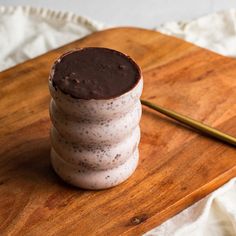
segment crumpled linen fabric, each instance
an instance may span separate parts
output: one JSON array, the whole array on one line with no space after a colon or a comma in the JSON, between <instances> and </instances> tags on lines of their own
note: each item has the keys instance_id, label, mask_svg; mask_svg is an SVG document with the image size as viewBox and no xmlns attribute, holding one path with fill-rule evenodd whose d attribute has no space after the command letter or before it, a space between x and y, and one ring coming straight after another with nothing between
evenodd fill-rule
<instances>
[{"instance_id":1,"label":"crumpled linen fabric","mask_svg":"<svg viewBox=\"0 0 236 236\"><path fill-rule=\"evenodd\" d=\"M61 12L38 8L24 7L7 7L1 6L0 11L0 71L44 53L50 50L104 28L109 24L101 24L82 16L67 12ZM233 179L203 199L173 217L154 229L146 233L145 236L236 236L236 178ZM171 22L156 27L156 29L166 34L175 36L216 52L227 56L236 57L236 10L232 9L227 11L211 14L189 22Z\"/></svg>"},{"instance_id":2,"label":"crumpled linen fabric","mask_svg":"<svg viewBox=\"0 0 236 236\"><path fill-rule=\"evenodd\" d=\"M165 222L161 225L146 233L144 236L236 236L236 178L232 178L229 182L213 192L206 197L178 214Z\"/></svg>"},{"instance_id":3,"label":"crumpled linen fabric","mask_svg":"<svg viewBox=\"0 0 236 236\"><path fill-rule=\"evenodd\" d=\"M174 36L178 37L202 47L206 48L223 55L232 57L236 57L236 9L231 9L229 10L211 14L189 22L169 22L157 27L156 29L165 34Z\"/></svg>"},{"instance_id":4,"label":"crumpled linen fabric","mask_svg":"<svg viewBox=\"0 0 236 236\"><path fill-rule=\"evenodd\" d=\"M102 24L97 23L82 16L78 16L72 13L68 12L53 11L51 10L41 8L21 7L7 7L1 6L0 11L0 71L8 68L26 60L44 53L50 50L99 30L103 28Z\"/></svg>"}]
</instances>

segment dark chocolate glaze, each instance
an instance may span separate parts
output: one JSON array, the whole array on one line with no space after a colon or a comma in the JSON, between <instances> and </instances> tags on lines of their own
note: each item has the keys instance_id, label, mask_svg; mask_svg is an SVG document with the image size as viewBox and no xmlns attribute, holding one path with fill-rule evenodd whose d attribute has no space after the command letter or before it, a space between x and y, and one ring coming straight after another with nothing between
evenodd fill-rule
<instances>
[{"instance_id":1,"label":"dark chocolate glaze","mask_svg":"<svg viewBox=\"0 0 236 236\"><path fill-rule=\"evenodd\" d=\"M108 99L116 97L125 93L132 89L138 82L141 76L140 70L136 63L129 57L117 51L111 49L103 48L88 47L64 54L60 59L56 61L53 68L52 79L53 86L57 89L59 89L63 92L75 98L84 99Z\"/></svg>"}]
</instances>

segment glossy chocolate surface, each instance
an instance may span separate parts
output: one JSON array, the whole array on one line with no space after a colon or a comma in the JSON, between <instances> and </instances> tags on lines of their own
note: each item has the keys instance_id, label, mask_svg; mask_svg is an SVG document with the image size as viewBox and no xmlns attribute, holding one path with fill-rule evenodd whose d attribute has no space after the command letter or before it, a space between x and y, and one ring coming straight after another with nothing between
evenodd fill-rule
<instances>
[{"instance_id":1,"label":"glossy chocolate surface","mask_svg":"<svg viewBox=\"0 0 236 236\"><path fill-rule=\"evenodd\" d=\"M90 47L92 48L85 48L64 54L54 65L52 77L53 86L57 89L59 89L63 92L75 98L84 99L110 99L121 95L132 89L138 82L141 76L140 70L136 63L129 57L117 51L111 49Z\"/></svg>"}]
</instances>

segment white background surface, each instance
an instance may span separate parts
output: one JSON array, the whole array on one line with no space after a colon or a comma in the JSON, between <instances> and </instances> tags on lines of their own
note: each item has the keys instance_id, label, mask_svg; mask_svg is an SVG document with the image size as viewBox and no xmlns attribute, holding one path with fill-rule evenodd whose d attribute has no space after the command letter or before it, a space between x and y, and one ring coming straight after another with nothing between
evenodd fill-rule
<instances>
[{"instance_id":1,"label":"white background surface","mask_svg":"<svg viewBox=\"0 0 236 236\"><path fill-rule=\"evenodd\" d=\"M225 9L236 8L236 0L30 0L0 0L0 5L29 5L37 7L45 7L54 10L71 11L77 14L83 15L106 24L107 25L130 25L149 28L152 28L160 24L168 21L185 20L189 20L194 19L203 15Z\"/></svg>"}]
</instances>

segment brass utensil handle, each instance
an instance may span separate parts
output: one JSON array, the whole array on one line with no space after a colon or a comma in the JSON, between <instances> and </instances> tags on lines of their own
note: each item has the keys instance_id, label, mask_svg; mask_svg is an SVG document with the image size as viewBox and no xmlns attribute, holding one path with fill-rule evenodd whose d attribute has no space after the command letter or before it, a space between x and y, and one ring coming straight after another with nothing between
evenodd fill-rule
<instances>
[{"instance_id":1,"label":"brass utensil handle","mask_svg":"<svg viewBox=\"0 0 236 236\"><path fill-rule=\"evenodd\" d=\"M236 146L236 138L220 131L207 125L200 122L189 117L182 115L178 113L165 108L161 107L150 102L145 100L141 99L141 103L146 106L161 113L178 121L184 124L211 136L220 140L228 143L232 145Z\"/></svg>"}]
</instances>

